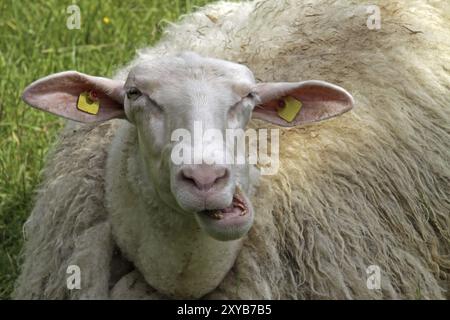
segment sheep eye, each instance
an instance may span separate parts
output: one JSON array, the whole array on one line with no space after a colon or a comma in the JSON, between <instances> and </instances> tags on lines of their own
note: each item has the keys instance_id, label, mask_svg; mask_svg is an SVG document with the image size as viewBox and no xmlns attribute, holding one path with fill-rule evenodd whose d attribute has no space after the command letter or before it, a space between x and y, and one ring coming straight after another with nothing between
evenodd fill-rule
<instances>
[{"instance_id":1,"label":"sheep eye","mask_svg":"<svg viewBox=\"0 0 450 320\"><path fill-rule=\"evenodd\" d=\"M137 99L142 94L137 88L133 87L129 89L128 89L126 93L128 99L133 100Z\"/></svg>"},{"instance_id":2,"label":"sheep eye","mask_svg":"<svg viewBox=\"0 0 450 320\"><path fill-rule=\"evenodd\" d=\"M246 97L251 99L255 98L255 93L253 92L252 92L248 93L248 95Z\"/></svg>"}]
</instances>

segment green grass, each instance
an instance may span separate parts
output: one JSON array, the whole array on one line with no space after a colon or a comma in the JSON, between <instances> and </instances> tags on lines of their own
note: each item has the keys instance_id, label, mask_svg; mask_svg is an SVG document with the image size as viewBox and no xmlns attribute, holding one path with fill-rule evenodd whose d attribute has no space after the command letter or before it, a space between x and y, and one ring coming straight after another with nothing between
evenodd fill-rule
<instances>
[{"instance_id":1,"label":"green grass","mask_svg":"<svg viewBox=\"0 0 450 320\"><path fill-rule=\"evenodd\" d=\"M0 299L9 298L15 280L18 275L20 263L19 253L23 244L22 233L22 226L32 208L34 191L39 182L39 175L49 148L63 122L54 116L34 110L23 103L20 98L23 88L34 80L49 74L65 70L76 70L95 75L110 76L117 68L130 60L135 54L136 49L150 45L158 39L166 22L176 20L179 16L207 3L211 0L135 0L129 1L111 0L93 1L83 0L74 2L81 8L81 29L69 30L66 26L66 21L69 15L66 11L72 1L45 0L30 1L1 0L0 5ZM109 23L105 23L103 17L109 17Z\"/></svg>"}]
</instances>

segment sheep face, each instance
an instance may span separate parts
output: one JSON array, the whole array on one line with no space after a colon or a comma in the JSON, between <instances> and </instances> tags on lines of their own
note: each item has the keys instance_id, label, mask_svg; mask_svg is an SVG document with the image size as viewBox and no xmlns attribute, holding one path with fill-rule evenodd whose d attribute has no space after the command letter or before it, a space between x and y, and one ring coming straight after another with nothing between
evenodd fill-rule
<instances>
[{"instance_id":1,"label":"sheep face","mask_svg":"<svg viewBox=\"0 0 450 320\"><path fill-rule=\"evenodd\" d=\"M255 85L253 75L247 67L226 61L201 57L192 53L186 53L179 56L164 58L138 64L131 69L124 87L126 94L124 105L126 116L137 127L140 154L143 160L143 166L165 204L182 213L195 216L200 226L213 237L220 240L230 240L242 237L249 229L253 220L253 209L247 194L250 180L248 164L236 165L225 161L225 137L236 129L244 129L249 121L257 99L252 90Z\"/></svg>"},{"instance_id":2,"label":"sheep face","mask_svg":"<svg viewBox=\"0 0 450 320\"><path fill-rule=\"evenodd\" d=\"M245 66L227 61L202 57L193 53L184 53L177 56L162 57L153 60L141 59L131 68L125 82L83 74L71 71L55 74L36 81L26 88L22 97L31 106L80 122L96 122L116 118L127 118L136 128L142 174L148 177L161 201L178 213L192 216L206 233L218 240L233 240L243 237L252 225L254 214L248 193L252 187L250 172L255 169L249 165L226 161L230 152L234 155L234 150L223 144L228 132L236 132L245 128L251 118L261 119L280 126L297 126L334 117L352 109L354 99L347 91L335 85L321 81L265 83L256 84L252 72ZM287 98L301 101L301 110L289 121L278 115L279 108L283 106ZM88 96L92 105L80 105L80 101L85 103Z\"/></svg>"}]
</instances>

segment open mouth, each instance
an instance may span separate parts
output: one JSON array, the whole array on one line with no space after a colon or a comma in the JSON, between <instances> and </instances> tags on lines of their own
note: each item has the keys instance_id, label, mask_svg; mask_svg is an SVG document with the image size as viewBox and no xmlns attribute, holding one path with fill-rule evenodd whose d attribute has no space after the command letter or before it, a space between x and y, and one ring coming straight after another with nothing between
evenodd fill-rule
<instances>
[{"instance_id":1,"label":"open mouth","mask_svg":"<svg viewBox=\"0 0 450 320\"><path fill-rule=\"evenodd\" d=\"M245 216L249 211L247 204L240 193L236 192L233 196L232 202L230 206L219 210L205 210L200 213L204 214L213 219L219 220L226 219L233 219L233 218Z\"/></svg>"},{"instance_id":2,"label":"open mouth","mask_svg":"<svg viewBox=\"0 0 450 320\"><path fill-rule=\"evenodd\" d=\"M251 227L253 220L253 210L249 201L238 186L233 196L232 203L226 208L211 210L205 210L198 213L196 215L202 228L209 234L216 239L224 241L238 239L245 235Z\"/></svg>"}]
</instances>

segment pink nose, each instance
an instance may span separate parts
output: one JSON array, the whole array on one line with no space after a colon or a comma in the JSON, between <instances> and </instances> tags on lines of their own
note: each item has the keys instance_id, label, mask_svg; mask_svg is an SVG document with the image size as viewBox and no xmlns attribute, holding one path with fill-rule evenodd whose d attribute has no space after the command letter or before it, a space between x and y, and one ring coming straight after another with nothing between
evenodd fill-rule
<instances>
[{"instance_id":1,"label":"pink nose","mask_svg":"<svg viewBox=\"0 0 450 320\"><path fill-rule=\"evenodd\" d=\"M201 165L197 166L191 167L186 167L181 170L181 177L183 180L192 184L198 189L202 191L207 191L221 182L225 182L228 178L228 171L225 167L210 165Z\"/></svg>"}]
</instances>

